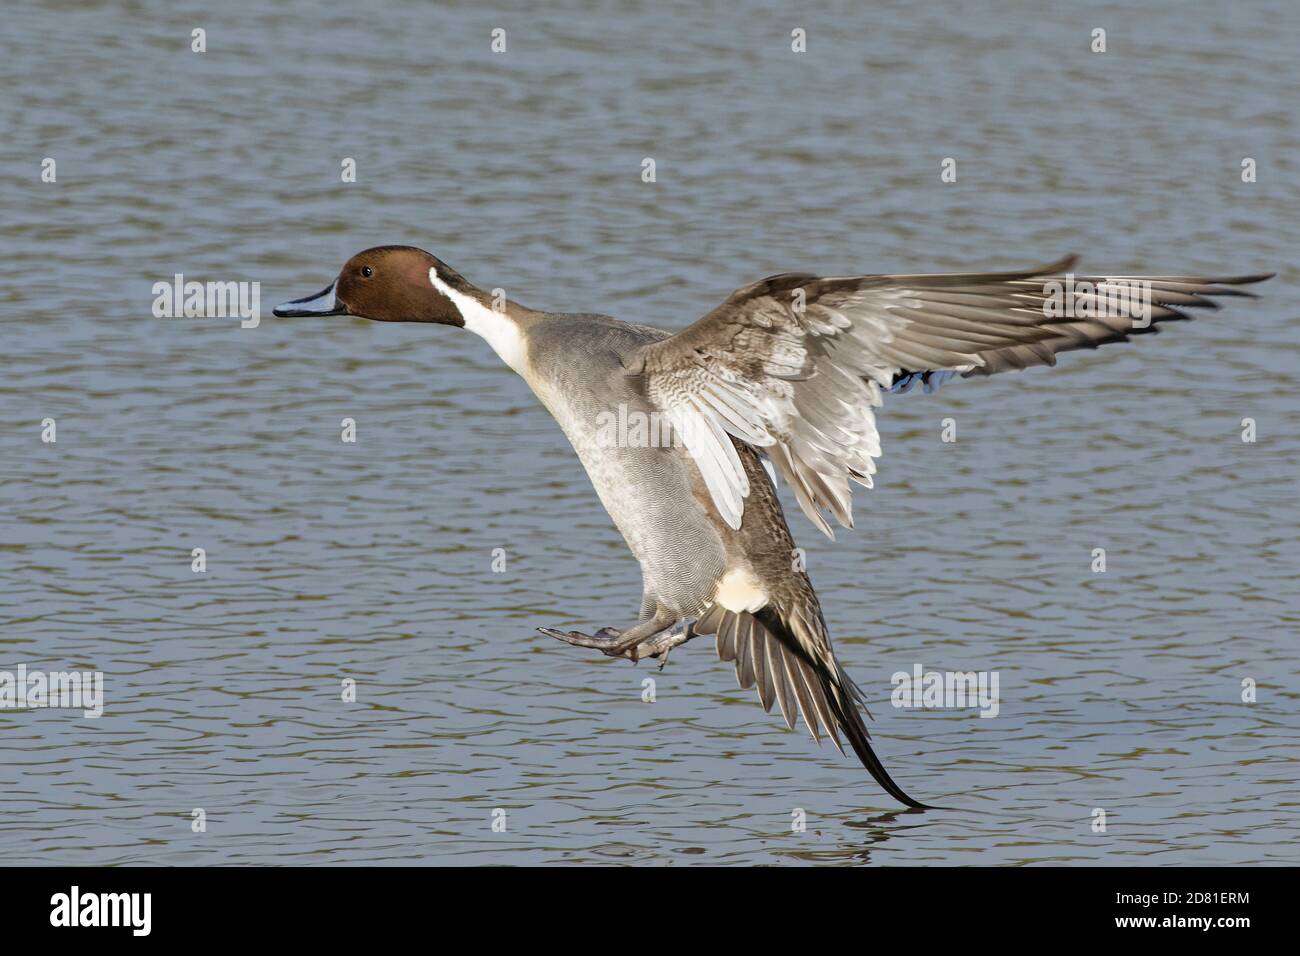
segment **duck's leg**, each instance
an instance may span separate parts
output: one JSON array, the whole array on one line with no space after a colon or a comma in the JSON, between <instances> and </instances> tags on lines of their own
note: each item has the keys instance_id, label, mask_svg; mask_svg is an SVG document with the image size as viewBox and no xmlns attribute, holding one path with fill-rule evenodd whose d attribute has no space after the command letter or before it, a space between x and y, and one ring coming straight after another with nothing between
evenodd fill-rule
<instances>
[{"instance_id":1,"label":"duck's leg","mask_svg":"<svg viewBox=\"0 0 1300 956\"><path fill-rule=\"evenodd\" d=\"M539 632L576 646L595 648L612 657L625 657L634 662L647 658L659 657L662 669L670 650L694 638L695 618L677 619L671 613L659 611L651 617L626 630L621 631L613 628L603 628L592 635L574 631L564 632L550 628L539 628Z\"/></svg>"},{"instance_id":2,"label":"duck's leg","mask_svg":"<svg viewBox=\"0 0 1300 956\"><path fill-rule=\"evenodd\" d=\"M610 628L602 628L595 636L576 631L564 632L549 628L538 628L541 633L573 645L598 649L607 655L616 657L624 656L625 652L649 638L670 627L675 623L675 618L670 614L661 611L649 619L644 620L625 630Z\"/></svg>"},{"instance_id":3,"label":"duck's leg","mask_svg":"<svg viewBox=\"0 0 1300 956\"><path fill-rule=\"evenodd\" d=\"M673 626L630 648L624 655L634 662L644 658L659 658L659 670L666 665L669 653L672 649L690 640L696 636L694 631L695 619L684 619L676 622Z\"/></svg>"}]
</instances>

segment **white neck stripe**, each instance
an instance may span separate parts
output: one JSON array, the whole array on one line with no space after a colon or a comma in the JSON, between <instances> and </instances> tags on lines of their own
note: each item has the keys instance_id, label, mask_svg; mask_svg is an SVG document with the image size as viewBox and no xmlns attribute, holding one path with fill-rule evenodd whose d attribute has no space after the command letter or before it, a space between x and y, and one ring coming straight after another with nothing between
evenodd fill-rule
<instances>
[{"instance_id":1,"label":"white neck stripe","mask_svg":"<svg viewBox=\"0 0 1300 956\"><path fill-rule=\"evenodd\" d=\"M429 279L433 287L450 301L460 314L465 328L485 339L506 365L521 375L524 365L524 349L522 337L519 327L503 313L494 310L485 306L472 297L457 291L441 280L432 266L429 270Z\"/></svg>"}]
</instances>

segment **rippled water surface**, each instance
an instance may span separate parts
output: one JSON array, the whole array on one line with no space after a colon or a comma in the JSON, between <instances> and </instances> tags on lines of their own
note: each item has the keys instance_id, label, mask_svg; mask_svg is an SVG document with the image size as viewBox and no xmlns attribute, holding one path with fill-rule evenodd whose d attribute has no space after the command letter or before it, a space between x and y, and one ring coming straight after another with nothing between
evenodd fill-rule
<instances>
[{"instance_id":1,"label":"rippled water surface","mask_svg":"<svg viewBox=\"0 0 1300 956\"><path fill-rule=\"evenodd\" d=\"M21 863L1267 863L1297 862L1298 703L1296 250L1300 247L1295 4L852 4L835 8L751 3L722 14L691 4L302 3L9 3L0 21L3 374L0 378L0 667L103 670L107 712L96 721L62 709L0 712L0 859ZM874 272L1006 268L1080 251L1086 268L1124 272L1280 272L1251 300L1131 345L1063 357L1060 366L890 398L880 417L884 452L875 490L858 495L857 529L831 544L793 515L842 660L871 698L877 747L905 789L950 809L902 814L856 764L766 716L703 639L677 651L663 673L556 644L535 627L625 625L640 607L640 575L556 425L478 338L448 328L270 317L270 305L320 289L353 251L388 241L426 246L476 282L531 305L683 327L739 285L777 271ZM263 321L153 318L151 285L173 276L261 283ZM914 667L999 673L1001 712L891 708L891 674ZM1107 29L1107 53L1088 51L1093 28ZM939 182L944 157L957 159L958 182ZM357 421L357 444L340 441L341 419ZM57 182L40 182L42 158L57 160ZM790 51L794 27L807 30L808 53ZM1242 157L1257 161L1258 182L1241 182ZM356 159L357 183L339 181L343 158ZM194 547L207 549L207 573L190 571ZM206 29L207 53L190 52L193 28ZM57 420L57 443L41 442L42 419ZM641 182L643 158L656 159L657 183ZM507 53L490 52L495 27L506 29ZM943 419L956 420L958 441L940 442ZM1242 442L1242 418L1255 419L1259 440Z\"/></svg>"}]
</instances>

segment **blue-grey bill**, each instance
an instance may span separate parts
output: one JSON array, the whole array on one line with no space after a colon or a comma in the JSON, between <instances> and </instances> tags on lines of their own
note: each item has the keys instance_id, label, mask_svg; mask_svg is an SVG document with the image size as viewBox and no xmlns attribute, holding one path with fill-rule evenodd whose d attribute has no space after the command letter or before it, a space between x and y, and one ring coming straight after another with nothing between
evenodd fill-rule
<instances>
[{"instance_id":1,"label":"blue-grey bill","mask_svg":"<svg viewBox=\"0 0 1300 956\"><path fill-rule=\"evenodd\" d=\"M346 308L338 302L335 293L335 283L332 283L322 291L314 295L282 304L273 309L273 315L280 317L319 315L337 315L346 314Z\"/></svg>"}]
</instances>

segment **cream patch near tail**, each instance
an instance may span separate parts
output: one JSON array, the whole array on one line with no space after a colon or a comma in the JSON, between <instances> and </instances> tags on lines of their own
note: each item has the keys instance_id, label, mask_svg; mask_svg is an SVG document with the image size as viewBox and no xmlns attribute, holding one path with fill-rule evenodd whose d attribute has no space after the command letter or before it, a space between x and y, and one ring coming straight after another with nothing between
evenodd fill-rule
<instances>
[{"instance_id":1,"label":"cream patch near tail","mask_svg":"<svg viewBox=\"0 0 1300 956\"><path fill-rule=\"evenodd\" d=\"M728 571L719 581L711 601L734 613L758 611L768 603L768 595L762 588L760 583L748 569L739 568Z\"/></svg>"}]
</instances>

